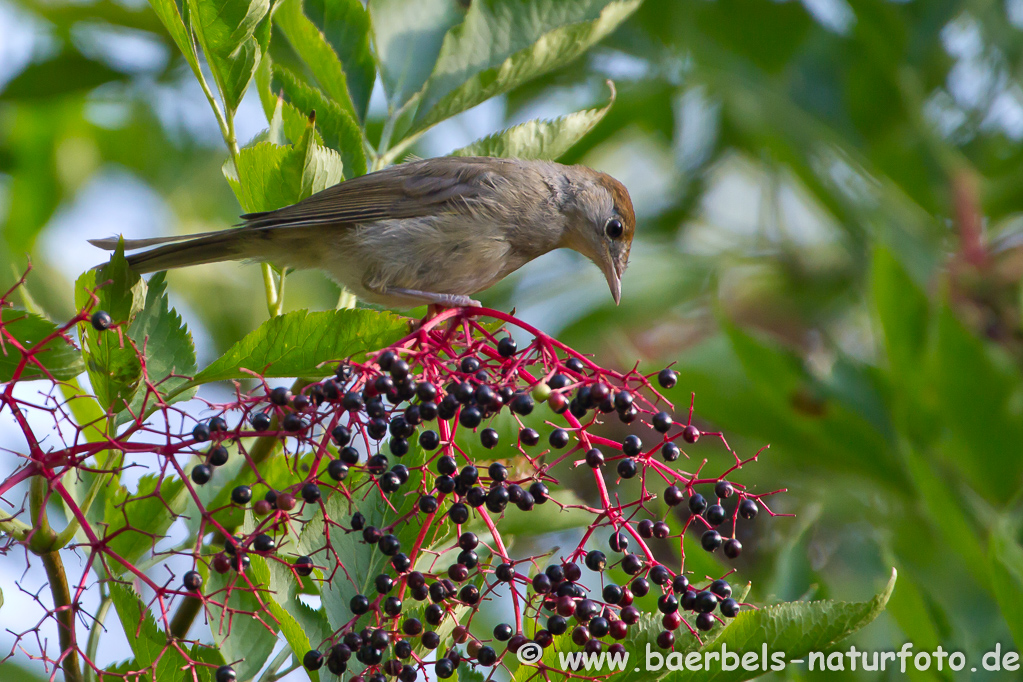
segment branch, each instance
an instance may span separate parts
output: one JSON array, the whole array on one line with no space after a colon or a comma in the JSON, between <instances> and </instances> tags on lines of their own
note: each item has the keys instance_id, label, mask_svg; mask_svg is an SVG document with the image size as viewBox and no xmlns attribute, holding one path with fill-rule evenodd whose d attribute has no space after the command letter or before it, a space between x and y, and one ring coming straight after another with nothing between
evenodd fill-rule
<instances>
[{"instance_id":1,"label":"branch","mask_svg":"<svg viewBox=\"0 0 1023 682\"><path fill-rule=\"evenodd\" d=\"M55 615L58 622L59 638L61 648L62 664L66 682L83 682L75 641L74 626L74 612L62 560L58 551L53 551L41 555L47 575L50 591L53 598Z\"/></svg>"}]
</instances>

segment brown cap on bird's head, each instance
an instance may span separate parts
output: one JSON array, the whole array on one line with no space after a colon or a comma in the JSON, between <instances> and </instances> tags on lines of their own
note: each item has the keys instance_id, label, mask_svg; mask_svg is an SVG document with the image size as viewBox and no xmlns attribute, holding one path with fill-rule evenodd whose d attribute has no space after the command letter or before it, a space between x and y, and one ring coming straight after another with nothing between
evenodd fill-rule
<instances>
[{"instance_id":1,"label":"brown cap on bird's head","mask_svg":"<svg viewBox=\"0 0 1023 682\"><path fill-rule=\"evenodd\" d=\"M612 197L615 209L622 220L624 230L622 239L628 244L632 242L635 230L635 214L631 198L628 191L622 183L605 173L598 173L597 182L606 188Z\"/></svg>"},{"instance_id":2,"label":"brown cap on bird's head","mask_svg":"<svg viewBox=\"0 0 1023 682\"><path fill-rule=\"evenodd\" d=\"M570 219L561 239L560 245L577 251L593 261L603 272L616 305L621 299L621 278L627 266L636 224L634 208L628 191L622 183L605 173L578 166L559 166L572 189L564 193L565 205L563 209Z\"/></svg>"}]
</instances>

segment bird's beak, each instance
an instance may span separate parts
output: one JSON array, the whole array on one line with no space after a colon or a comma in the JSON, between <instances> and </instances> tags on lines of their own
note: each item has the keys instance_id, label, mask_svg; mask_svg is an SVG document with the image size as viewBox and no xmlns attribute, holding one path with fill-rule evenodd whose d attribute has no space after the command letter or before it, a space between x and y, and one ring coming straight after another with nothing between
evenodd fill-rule
<instances>
[{"instance_id":1,"label":"bird's beak","mask_svg":"<svg viewBox=\"0 0 1023 682\"><path fill-rule=\"evenodd\" d=\"M621 274L618 270L613 259L608 252L602 267L612 296L617 306L620 302L621 294Z\"/></svg>"}]
</instances>

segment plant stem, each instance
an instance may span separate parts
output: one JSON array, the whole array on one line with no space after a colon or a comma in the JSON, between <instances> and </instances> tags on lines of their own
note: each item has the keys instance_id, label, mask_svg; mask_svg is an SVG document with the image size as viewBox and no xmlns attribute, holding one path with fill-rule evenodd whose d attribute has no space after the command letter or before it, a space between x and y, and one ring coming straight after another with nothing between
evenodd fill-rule
<instances>
[{"instance_id":1,"label":"plant stem","mask_svg":"<svg viewBox=\"0 0 1023 682\"><path fill-rule=\"evenodd\" d=\"M56 535L49 523L45 507L49 489L48 480L42 474L36 474L31 480L29 497L31 518L33 522L33 529L29 543L29 550L41 556L52 551L55 545Z\"/></svg>"},{"instance_id":2,"label":"plant stem","mask_svg":"<svg viewBox=\"0 0 1023 682\"><path fill-rule=\"evenodd\" d=\"M62 666L66 682L83 682L78 656L75 646L74 627L75 623L70 594L62 561L58 551L52 551L41 555L47 575L50 590L54 604L54 609L58 625L60 646L63 659Z\"/></svg>"},{"instance_id":3,"label":"plant stem","mask_svg":"<svg viewBox=\"0 0 1023 682\"><path fill-rule=\"evenodd\" d=\"M196 597L190 596L186 596L173 616L169 625L169 634L174 637L180 639L185 638L195 618L201 609L202 605L202 601Z\"/></svg>"},{"instance_id":4,"label":"plant stem","mask_svg":"<svg viewBox=\"0 0 1023 682\"><path fill-rule=\"evenodd\" d=\"M96 475L85 497L79 505L83 515L88 513L100 490L108 486L112 475L107 473L101 473ZM55 543L55 547L59 548L68 544L73 538L79 529L80 525L77 517L72 515L67 525L56 538Z\"/></svg>"},{"instance_id":5,"label":"plant stem","mask_svg":"<svg viewBox=\"0 0 1023 682\"><path fill-rule=\"evenodd\" d=\"M169 625L169 631L171 635L180 638L184 638L201 609L202 602L197 598L188 596L184 599L173 616ZM248 452L249 457L253 465L257 466L271 456L281 441L277 436L259 436ZM298 392L311 382L305 379L299 378L292 385L292 392ZM277 418L273 417L271 423L271 430L277 430Z\"/></svg>"},{"instance_id":6,"label":"plant stem","mask_svg":"<svg viewBox=\"0 0 1023 682\"><path fill-rule=\"evenodd\" d=\"M225 113L227 133L224 138L235 165L235 170L238 176L241 182L241 171L238 162L239 150L235 128L234 115L234 111L229 110Z\"/></svg>"},{"instance_id":7,"label":"plant stem","mask_svg":"<svg viewBox=\"0 0 1023 682\"><path fill-rule=\"evenodd\" d=\"M274 278L272 266L268 263L263 262L261 265L268 311L271 317L277 316L279 296Z\"/></svg>"},{"instance_id":8,"label":"plant stem","mask_svg":"<svg viewBox=\"0 0 1023 682\"><path fill-rule=\"evenodd\" d=\"M17 541L22 542L30 536L32 531L32 527L13 517L0 519L0 532L9 535Z\"/></svg>"},{"instance_id":9,"label":"plant stem","mask_svg":"<svg viewBox=\"0 0 1023 682\"><path fill-rule=\"evenodd\" d=\"M285 645L266 670L259 678L259 682L272 682L279 679L294 670L294 666L279 674L277 673L287 660L292 654L290 647Z\"/></svg>"},{"instance_id":10,"label":"plant stem","mask_svg":"<svg viewBox=\"0 0 1023 682\"><path fill-rule=\"evenodd\" d=\"M406 151L411 145L417 141L424 131L420 131L405 138L379 157L375 170L378 170L396 162L397 158Z\"/></svg>"},{"instance_id":11,"label":"plant stem","mask_svg":"<svg viewBox=\"0 0 1023 682\"><path fill-rule=\"evenodd\" d=\"M196 76L198 81L212 108L219 127L223 136L226 140L228 136L228 130L224 116L200 68L193 71Z\"/></svg>"}]
</instances>

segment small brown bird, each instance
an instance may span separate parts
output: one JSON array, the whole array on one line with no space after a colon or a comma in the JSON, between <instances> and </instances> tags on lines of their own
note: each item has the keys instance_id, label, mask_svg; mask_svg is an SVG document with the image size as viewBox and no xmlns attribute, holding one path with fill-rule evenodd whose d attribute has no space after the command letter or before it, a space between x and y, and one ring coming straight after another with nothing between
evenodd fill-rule
<instances>
[{"instance_id":1,"label":"small brown bird","mask_svg":"<svg viewBox=\"0 0 1023 682\"><path fill-rule=\"evenodd\" d=\"M365 301L399 309L421 305L459 306L480 305L469 296L488 288L536 257L558 248L571 248L593 261L603 271L616 304L620 301L622 275L626 269L635 226L635 213L626 187L608 175L582 166L567 166L551 162L482 157L446 157L409 162L342 182L293 205L273 211L243 215L244 224L234 229L183 236L124 241L126 250L158 246L128 257L129 264L138 274L227 260L267 261L288 268L320 268ZM117 247L117 238L90 240L93 245L111 250Z\"/></svg>"}]
</instances>

